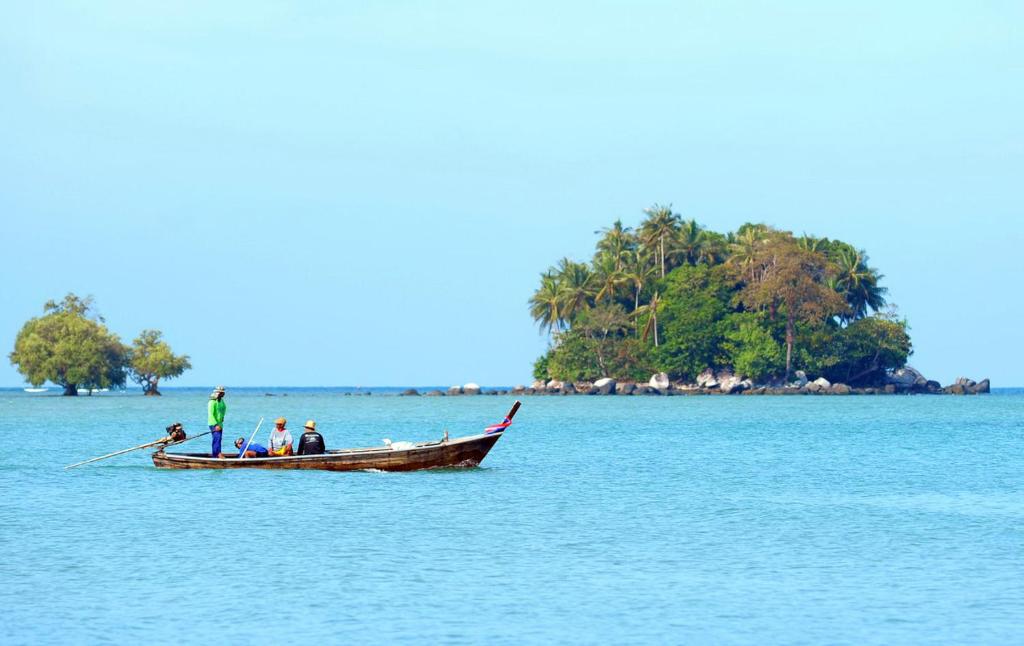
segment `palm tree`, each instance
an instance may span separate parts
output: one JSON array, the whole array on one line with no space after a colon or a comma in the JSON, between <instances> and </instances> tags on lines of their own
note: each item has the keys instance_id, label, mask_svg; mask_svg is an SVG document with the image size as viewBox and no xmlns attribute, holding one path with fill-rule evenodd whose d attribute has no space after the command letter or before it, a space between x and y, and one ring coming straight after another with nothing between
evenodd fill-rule
<instances>
[{"instance_id":1,"label":"palm tree","mask_svg":"<svg viewBox=\"0 0 1024 646\"><path fill-rule=\"evenodd\" d=\"M563 321L561 311L561 291L557 276L551 269L541 275L541 284L539 288L531 297L529 301L531 317L539 324L542 331L546 330L549 335L553 331L561 331Z\"/></svg>"},{"instance_id":2,"label":"palm tree","mask_svg":"<svg viewBox=\"0 0 1024 646\"><path fill-rule=\"evenodd\" d=\"M727 259L729 242L726 236L716 232L705 230L702 233L702 242L697 260L698 263L704 263L710 266L722 263Z\"/></svg>"},{"instance_id":3,"label":"palm tree","mask_svg":"<svg viewBox=\"0 0 1024 646\"><path fill-rule=\"evenodd\" d=\"M644 210L648 217L642 222L639 231L640 237L644 244L656 251L656 260L660 265L661 277L666 276L666 248L672 241L679 229L680 216L672 212L671 206L655 205Z\"/></svg>"},{"instance_id":4,"label":"palm tree","mask_svg":"<svg viewBox=\"0 0 1024 646\"><path fill-rule=\"evenodd\" d=\"M705 241L705 232L695 220L691 219L682 223L675 237L673 246L670 255L680 259L682 263L695 265L703 255L702 248Z\"/></svg>"},{"instance_id":5,"label":"palm tree","mask_svg":"<svg viewBox=\"0 0 1024 646\"><path fill-rule=\"evenodd\" d=\"M643 329L642 340L646 341L653 331L653 338L655 347L659 346L659 340L657 324L657 309L660 303L659 295L657 291L653 295L650 302L634 311L633 316L638 317L648 313L647 321Z\"/></svg>"},{"instance_id":6,"label":"palm tree","mask_svg":"<svg viewBox=\"0 0 1024 646\"><path fill-rule=\"evenodd\" d=\"M611 227L600 230L594 233L602 234L602 238L597 242L597 251L601 254L606 254L615 259L615 271L621 270L624 255L636 247L636 239L631 228L622 226L622 220L616 220Z\"/></svg>"},{"instance_id":7,"label":"palm tree","mask_svg":"<svg viewBox=\"0 0 1024 646\"><path fill-rule=\"evenodd\" d=\"M833 259L838 269L833 285L837 292L843 295L850 307L850 311L839 318L845 323L865 317L869 308L876 312L886 305L885 293L887 289L878 285L883 276L867 265L868 257L863 251L858 251L848 245L843 244L835 253Z\"/></svg>"},{"instance_id":8,"label":"palm tree","mask_svg":"<svg viewBox=\"0 0 1024 646\"><path fill-rule=\"evenodd\" d=\"M733 241L730 245L731 254L727 262L739 267L745 274L749 271L749 279L754 280L754 268L759 251L765 240L765 232L754 226L744 226L733 237Z\"/></svg>"},{"instance_id":9,"label":"palm tree","mask_svg":"<svg viewBox=\"0 0 1024 646\"><path fill-rule=\"evenodd\" d=\"M827 250L829 242L827 238L819 238L805 234L796 240L799 247L808 251L825 253Z\"/></svg>"},{"instance_id":10,"label":"palm tree","mask_svg":"<svg viewBox=\"0 0 1024 646\"><path fill-rule=\"evenodd\" d=\"M622 287L629 282L621 268L622 262L622 257L614 257L611 253L600 252L594 260L594 269L596 284L599 288L595 296L595 301L599 302L605 300L612 303Z\"/></svg>"},{"instance_id":11,"label":"palm tree","mask_svg":"<svg viewBox=\"0 0 1024 646\"><path fill-rule=\"evenodd\" d=\"M593 302L594 290L594 276L587 265L575 262L567 258L563 258L559 263L558 276L561 312L564 320L571 324L578 314L591 306Z\"/></svg>"},{"instance_id":12,"label":"palm tree","mask_svg":"<svg viewBox=\"0 0 1024 646\"><path fill-rule=\"evenodd\" d=\"M656 277L657 269L650 263L650 254L641 249L637 250L629 254L626 259L624 274L625 279L633 286L634 296L634 311L640 307L640 296L645 286Z\"/></svg>"}]
</instances>

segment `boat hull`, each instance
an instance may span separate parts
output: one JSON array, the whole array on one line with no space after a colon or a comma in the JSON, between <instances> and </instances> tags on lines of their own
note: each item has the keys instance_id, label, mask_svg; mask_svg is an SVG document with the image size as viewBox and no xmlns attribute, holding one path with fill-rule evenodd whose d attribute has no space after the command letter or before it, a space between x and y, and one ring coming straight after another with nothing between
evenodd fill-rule
<instances>
[{"instance_id":1,"label":"boat hull","mask_svg":"<svg viewBox=\"0 0 1024 646\"><path fill-rule=\"evenodd\" d=\"M442 468L473 467L478 466L503 433L495 433L454 439L449 441L418 444L412 448L396 450L387 447L337 450L318 455L272 457L239 459L235 457L213 458L206 454L167 453L161 450L152 455L153 463L157 468L174 469L294 469L340 471L375 470L388 471L407 471Z\"/></svg>"}]
</instances>

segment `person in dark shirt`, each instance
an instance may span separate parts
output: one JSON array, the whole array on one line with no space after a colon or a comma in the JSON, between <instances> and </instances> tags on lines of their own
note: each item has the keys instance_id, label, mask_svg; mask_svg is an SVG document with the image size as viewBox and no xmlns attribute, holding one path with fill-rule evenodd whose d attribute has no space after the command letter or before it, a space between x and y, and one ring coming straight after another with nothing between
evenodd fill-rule
<instances>
[{"instance_id":1,"label":"person in dark shirt","mask_svg":"<svg viewBox=\"0 0 1024 646\"><path fill-rule=\"evenodd\" d=\"M235 441L235 445L239 452L238 458L247 457L245 458L268 457L268 450L264 447L254 442L249 443L243 455L242 447L245 442L244 438L240 437Z\"/></svg>"},{"instance_id":2,"label":"person in dark shirt","mask_svg":"<svg viewBox=\"0 0 1024 646\"><path fill-rule=\"evenodd\" d=\"M316 424L314 420L308 420L304 426L305 431L299 441L297 455L309 455L322 454L326 452L324 440L321 434L316 431Z\"/></svg>"}]
</instances>

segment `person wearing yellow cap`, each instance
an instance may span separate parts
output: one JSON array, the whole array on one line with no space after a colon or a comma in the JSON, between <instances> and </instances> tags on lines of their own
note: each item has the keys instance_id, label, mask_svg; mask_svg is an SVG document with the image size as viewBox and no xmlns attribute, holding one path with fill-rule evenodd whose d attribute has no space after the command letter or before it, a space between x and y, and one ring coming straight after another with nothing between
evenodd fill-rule
<instances>
[{"instance_id":1,"label":"person wearing yellow cap","mask_svg":"<svg viewBox=\"0 0 1024 646\"><path fill-rule=\"evenodd\" d=\"M208 424L212 438L211 457L223 457L221 450L223 427L226 410L226 405L223 400L225 395L225 390L224 386L217 386L211 394L208 404Z\"/></svg>"},{"instance_id":2,"label":"person wearing yellow cap","mask_svg":"<svg viewBox=\"0 0 1024 646\"><path fill-rule=\"evenodd\" d=\"M309 455L322 454L326 452L324 440L321 434L316 431L316 424L314 420L308 420L305 425L303 434L300 439L297 451L297 455Z\"/></svg>"},{"instance_id":3,"label":"person wearing yellow cap","mask_svg":"<svg viewBox=\"0 0 1024 646\"><path fill-rule=\"evenodd\" d=\"M291 434L286 428L287 420L281 416L275 420L275 429L270 433L269 451L271 456L289 456L293 455L292 441L293 441Z\"/></svg>"}]
</instances>

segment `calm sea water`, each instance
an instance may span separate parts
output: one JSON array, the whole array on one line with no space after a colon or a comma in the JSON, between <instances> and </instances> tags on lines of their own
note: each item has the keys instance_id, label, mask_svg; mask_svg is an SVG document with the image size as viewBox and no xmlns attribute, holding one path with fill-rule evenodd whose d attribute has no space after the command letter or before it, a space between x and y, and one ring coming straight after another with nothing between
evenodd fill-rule
<instances>
[{"instance_id":1,"label":"calm sea water","mask_svg":"<svg viewBox=\"0 0 1024 646\"><path fill-rule=\"evenodd\" d=\"M982 397L681 397L669 398L527 397L514 425L479 469L407 473L188 472L156 471L143 451L67 472L64 464L158 438L168 423L181 419L189 431L204 430L206 391L169 390L163 398L144 398L135 393L72 398L0 391L0 598L2 643L194 643L369 642L520 643L1020 643L1024 638L1024 392L1005 391ZM274 390L286 396L266 397L263 389L230 393L226 436L249 435L259 417L287 416L293 429L314 416L331 447L381 444L380 439L419 440L474 433L505 414L512 397L439 398L351 397L328 390Z\"/></svg>"}]
</instances>

